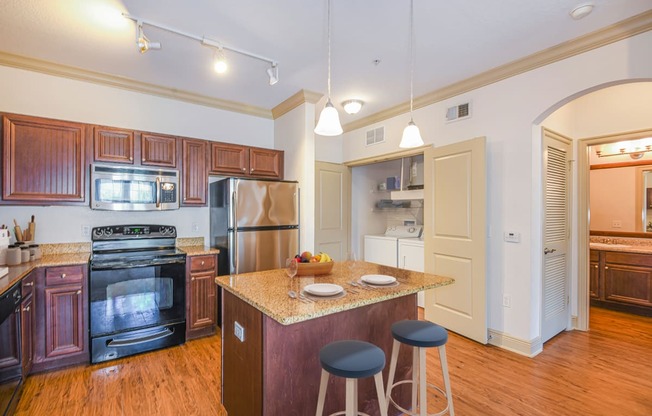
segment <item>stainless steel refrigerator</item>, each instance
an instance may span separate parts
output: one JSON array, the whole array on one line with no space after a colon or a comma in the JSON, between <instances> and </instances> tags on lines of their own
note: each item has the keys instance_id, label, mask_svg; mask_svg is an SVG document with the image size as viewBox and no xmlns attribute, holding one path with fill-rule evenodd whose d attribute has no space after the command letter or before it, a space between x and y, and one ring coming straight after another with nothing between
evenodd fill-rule
<instances>
[{"instance_id":1,"label":"stainless steel refrigerator","mask_svg":"<svg viewBox=\"0 0 652 416\"><path fill-rule=\"evenodd\" d=\"M228 178L210 184L210 210L211 246L219 249L218 270L219 275L244 273L285 267L285 260L297 254L299 249L299 196L298 183L294 181L281 181Z\"/></svg>"}]
</instances>

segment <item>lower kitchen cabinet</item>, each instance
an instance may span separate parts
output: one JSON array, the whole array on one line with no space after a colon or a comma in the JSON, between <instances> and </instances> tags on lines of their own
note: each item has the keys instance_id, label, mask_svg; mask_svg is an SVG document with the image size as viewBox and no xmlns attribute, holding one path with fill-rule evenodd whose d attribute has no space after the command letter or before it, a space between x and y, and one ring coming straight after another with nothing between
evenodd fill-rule
<instances>
[{"instance_id":1,"label":"lower kitchen cabinet","mask_svg":"<svg viewBox=\"0 0 652 416\"><path fill-rule=\"evenodd\" d=\"M21 309L21 357L22 373L23 377L30 373L32 367L34 351L33 340L35 317L35 312L33 302L34 297L33 292L35 281L36 272L33 271L22 280L21 285L22 296Z\"/></svg>"},{"instance_id":2,"label":"lower kitchen cabinet","mask_svg":"<svg viewBox=\"0 0 652 416\"><path fill-rule=\"evenodd\" d=\"M37 278L35 297L36 317L36 329L34 342L35 350L33 367L37 371L46 370L89 361L88 334L88 310L87 273L86 266L73 266L53 267L42 269Z\"/></svg>"},{"instance_id":3,"label":"lower kitchen cabinet","mask_svg":"<svg viewBox=\"0 0 652 416\"><path fill-rule=\"evenodd\" d=\"M652 317L652 254L646 254L622 252L590 250L598 252L597 273L595 271L594 253L591 254L591 271L590 275L591 281L591 305L603 307Z\"/></svg>"},{"instance_id":4,"label":"lower kitchen cabinet","mask_svg":"<svg viewBox=\"0 0 652 416\"><path fill-rule=\"evenodd\" d=\"M212 334L215 332L217 321L217 286L214 279L217 275L217 262L216 255L200 255L189 257L187 264L186 301L186 327L187 331L186 338L190 339Z\"/></svg>"}]
</instances>

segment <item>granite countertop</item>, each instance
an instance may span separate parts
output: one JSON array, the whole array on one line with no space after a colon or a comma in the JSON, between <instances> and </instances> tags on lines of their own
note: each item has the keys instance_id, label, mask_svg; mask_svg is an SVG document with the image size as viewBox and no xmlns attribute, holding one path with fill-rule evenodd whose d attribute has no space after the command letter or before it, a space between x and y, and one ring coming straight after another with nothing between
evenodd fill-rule
<instances>
[{"instance_id":1,"label":"granite countertop","mask_svg":"<svg viewBox=\"0 0 652 416\"><path fill-rule=\"evenodd\" d=\"M90 256L90 252L80 252L78 253L50 254L44 255L41 259L14 266L8 266L8 274L0 278L0 295L10 289L13 285L19 281L33 270L39 267L48 267L70 265L87 265Z\"/></svg>"},{"instance_id":2,"label":"granite countertop","mask_svg":"<svg viewBox=\"0 0 652 416\"><path fill-rule=\"evenodd\" d=\"M650 239L638 238L614 237L591 236L589 241L590 249L605 251L627 252L631 253L648 254L652 254L652 242Z\"/></svg>"},{"instance_id":3,"label":"granite countertop","mask_svg":"<svg viewBox=\"0 0 652 416\"><path fill-rule=\"evenodd\" d=\"M195 246L178 246L179 249L183 251L189 256L207 255L212 254L219 254L219 249L209 247L201 245L197 245Z\"/></svg>"},{"instance_id":4,"label":"granite countertop","mask_svg":"<svg viewBox=\"0 0 652 416\"><path fill-rule=\"evenodd\" d=\"M452 278L401 269L359 261L354 263L348 262L336 262L331 274L319 276L308 276L289 278L282 269L234 275L218 276L215 280L218 285L256 308L266 315L284 325L288 325L343 311L352 309L387 300L454 283ZM314 283L331 283L338 284L344 288L346 293L344 297L333 299L319 299L312 303L306 303L288 297L288 291L293 290L298 293L307 285ZM391 287L382 287L372 290L367 290L353 287L346 282L358 279L365 274L381 274L397 277L399 285ZM349 292L351 288L358 293Z\"/></svg>"}]
</instances>

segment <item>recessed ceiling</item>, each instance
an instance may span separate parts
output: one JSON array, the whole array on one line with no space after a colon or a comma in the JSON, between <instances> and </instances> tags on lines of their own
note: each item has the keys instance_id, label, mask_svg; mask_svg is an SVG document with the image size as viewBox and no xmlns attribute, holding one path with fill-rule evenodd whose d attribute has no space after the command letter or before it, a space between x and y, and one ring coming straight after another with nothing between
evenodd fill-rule
<instances>
[{"instance_id":1,"label":"recessed ceiling","mask_svg":"<svg viewBox=\"0 0 652 416\"><path fill-rule=\"evenodd\" d=\"M0 51L123 77L270 110L301 89L326 93L326 1L288 0L265 1L259 0L220 1L212 0L69 0L64 2L33 0L4 0L0 17ZM593 12L582 20L574 21L568 13L582 1L556 0L465 0L445 1L415 0L415 96L419 96L539 51L586 34L651 9L650 0L595 0ZM394 0L332 0L332 101L338 108L344 124L405 102L409 100L409 62L408 58L409 2ZM145 26L145 33L151 40L162 43L161 50L139 53L136 46L135 23L127 19L106 20L105 10L117 10L279 61L280 82L270 87L266 71L269 65L258 60L226 52L230 67L226 74L218 75L212 70L213 51L197 42L159 29ZM345 114L339 103L353 98L366 102L361 112L355 115Z\"/></svg>"}]
</instances>

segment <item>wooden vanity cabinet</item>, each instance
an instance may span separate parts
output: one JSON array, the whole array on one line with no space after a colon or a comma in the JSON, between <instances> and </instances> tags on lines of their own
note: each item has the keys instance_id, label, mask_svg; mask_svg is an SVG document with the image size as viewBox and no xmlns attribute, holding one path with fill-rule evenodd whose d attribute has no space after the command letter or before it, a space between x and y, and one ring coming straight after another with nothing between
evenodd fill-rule
<instances>
[{"instance_id":1,"label":"wooden vanity cabinet","mask_svg":"<svg viewBox=\"0 0 652 416\"><path fill-rule=\"evenodd\" d=\"M3 200L20 203L48 203L46 204L85 202L86 172L86 142L87 126L79 123L12 114L3 114L2 119L3 185L2 194Z\"/></svg>"},{"instance_id":2,"label":"wooden vanity cabinet","mask_svg":"<svg viewBox=\"0 0 652 416\"><path fill-rule=\"evenodd\" d=\"M33 368L37 371L48 370L70 365L89 362L88 325L88 307L87 266L83 265L51 267L39 270L36 281L35 301L36 315L36 329L34 342L35 350Z\"/></svg>"},{"instance_id":3,"label":"wooden vanity cabinet","mask_svg":"<svg viewBox=\"0 0 652 416\"><path fill-rule=\"evenodd\" d=\"M208 335L215 333L217 321L217 286L214 279L217 275L217 260L216 255L200 255L188 257L187 266L186 297L186 338L190 339Z\"/></svg>"},{"instance_id":4,"label":"wooden vanity cabinet","mask_svg":"<svg viewBox=\"0 0 652 416\"><path fill-rule=\"evenodd\" d=\"M94 160L97 162L106 162L115 163L134 164L134 131L108 127L95 126L93 129L94 133Z\"/></svg>"},{"instance_id":5,"label":"wooden vanity cabinet","mask_svg":"<svg viewBox=\"0 0 652 416\"><path fill-rule=\"evenodd\" d=\"M596 250L590 250L589 282L590 291L589 294L591 299L599 299L601 294L600 285L600 252Z\"/></svg>"},{"instance_id":6,"label":"wooden vanity cabinet","mask_svg":"<svg viewBox=\"0 0 652 416\"><path fill-rule=\"evenodd\" d=\"M592 305L648 316L652 316L652 254L646 254L625 252L607 251L600 250L599 258L598 295L590 300Z\"/></svg>"}]
</instances>

